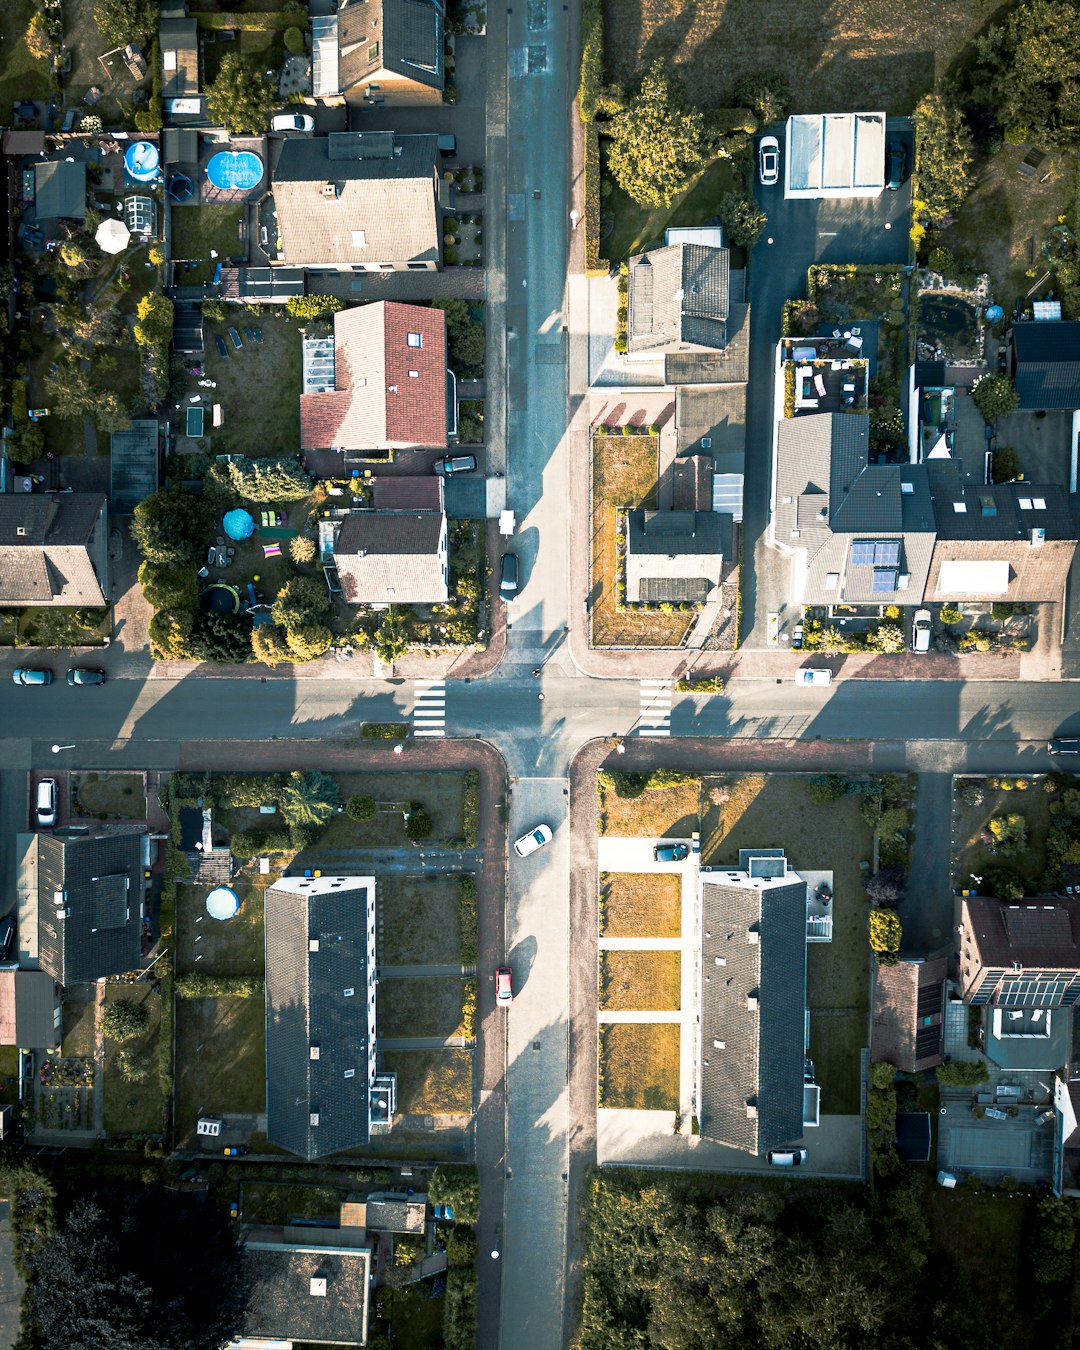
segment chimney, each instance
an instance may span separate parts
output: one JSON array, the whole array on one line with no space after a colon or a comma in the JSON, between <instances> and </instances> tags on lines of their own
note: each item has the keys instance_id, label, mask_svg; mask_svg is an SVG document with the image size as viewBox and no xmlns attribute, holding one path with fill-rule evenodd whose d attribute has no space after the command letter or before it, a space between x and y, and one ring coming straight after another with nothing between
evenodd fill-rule
<instances>
[{"instance_id":1,"label":"chimney","mask_svg":"<svg viewBox=\"0 0 1080 1350\"><path fill-rule=\"evenodd\" d=\"M323 198L336 198L338 195L338 189L336 184L332 182L325 182L321 189L321 194Z\"/></svg>"}]
</instances>

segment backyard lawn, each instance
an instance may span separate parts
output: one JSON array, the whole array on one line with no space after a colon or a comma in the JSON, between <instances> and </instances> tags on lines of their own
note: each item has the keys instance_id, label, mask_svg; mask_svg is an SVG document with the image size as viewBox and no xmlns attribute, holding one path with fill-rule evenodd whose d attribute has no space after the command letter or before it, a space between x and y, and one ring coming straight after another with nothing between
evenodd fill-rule
<instances>
[{"instance_id":1,"label":"backyard lawn","mask_svg":"<svg viewBox=\"0 0 1080 1350\"><path fill-rule=\"evenodd\" d=\"M379 1290L383 1318L388 1320L393 1332L393 1343L408 1347L408 1350L440 1350L444 1344L443 1331L444 1299L440 1297L431 1297L428 1280L405 1288Z\"/></svg>"},{"instance_id":2,"label":"backyard lawn","mask_svg":"<svg viewBox=\"0 0 1080 1350\"><path fill-rule=\"evenodd\" d=\"M602 1025L600 1031L599 1106L603 1108L669 1110L673 1111L678 1108L680 1057L680 1026L676 1023L621 1023Z\"/></svg>"},{"instance_id":3,"label":"backyard lawn","mask_svg":"<svg viewBox=\"0 0 1080 1350\"><path fill-rule=\"evenodd\" d=\"M71 800L71 814L114 820L144 820L146 815L146 803L144 782L142 774L88 772L71 776L70 784Z\"/></svg>"},{"instance_id":4,"label":"backyard lawn","mask_svg":"<svg viewBox=\"0 0 1080 1350\"><path fill-rule=\"evenodd\" d=\"M399 1114L410 1115L471 1114L473 1107L472 1075L473 1069L473 1052L463 1049L413 1050L380 1052L382 1071L397 1073L397 1109Z\"/></svg>"},{"instance_id":5,"label":"backyard lawn","mask_svg":"<svg viewBox=\"0 0 1080 1350\"><path fill-rule=\"evenodd\" d=\"M1051 822L1050 798L1037 780L1022 780L1032 784L1027 790L992 789L986 779L973 780L985 798L981 806L966 806L963 799L964 790L957 780L953 833L953 875L956 886L969 886L971 875L984 876L988 870L999 868L1015 872L1023 881L1028 894L1036 893L1046 865L1045 845ZM994 855L981 835L992 818L1018 813L1024 817L1028 826L1027 848L1017 858L1004 858Z\"/></svg>"},{"instance_id":6,"label":"backyard lawn","mask_svg":"<svg viewBox=\"0 0 1080 1350\"><path fill-rule=\"evenodd\" d=\"M262 976L264 972L264 887L237 877L231 882L240 900L240 910L233 918L223 922L211 919L205 910L205 899L212 887L180 883L177 888L176 927L176 969L180 974L195 970L210 976ZM201 958L197 967L195 957Z\"/></svg>"},{"instance_id":7,"label":"backyard lawn","mask_svg":"<svg viewBox=\"0 0 1080 1350\"><path fill-rule=\"evenodd\" d=\"M389 773L382 774L335 774L335 780L339 786L343 804L352 795L371 795L379 804L405 806L411 802L420 802L432 823L432 840L461 838L463 830L462 808L464 792L463 775L455 772ZM359 823L343 813L332 817L316 845L319 853L332 853L335 848L345 849L408 846L402 810L381 810L371 820Z\"/></svg>"},{"instance_id":8,"label":"backyard lawn","mask_svg":"<svg viewBox=\"0 0 1080 1350\"><path fill-rule=\"evenodd\" d=\"M837 108L879 108L893 115L908 115L919 97L946 76L973 38L1009 6L997 0L975 6L968 0L911 0L900 9L889 0L855 0L839 8L829 0L761 0L750 8L736 0L682 0L674 5L663 0L604 0L606 79L631 87L657 57L684 76L690 103L706 108L730 106L733 85L743 74L773 68L785 76L794 94L794 111L816 112Z\"/></svg>"},{"instance_id":9,"label":"backyard lawn","mask_svg":"<svg viewBox=\"0 0 1080 1350\"><path fill-rule=\"evenodd\" d=\"M105 990L106 1005L124 999L147 1006L150 1018L147 1030L137 1038L119 1045L113 1040L105 1039L104 1094L104 1123L107 1134L139 1134L160 1133L163 1124L162 1097L158 1067L161 996L145 984L109 983ZM135 1082L121 1071L120 1062L122 1055L131 1061L139 1078Z\"/></svg>"},{"instance_id":10,"label":"backyard lawn","mask_svg":"<svg viewBox=\"0 0 1080 1350\"><path fill-rule=\"evenodd\" d=\"M51 92L47 62L30 56L25 39L28 24L37 7L31 0L7 0L0 8L0 118L8 126L14 101L49 99Z\"/></svg>"},{"instance_id":11,"label":"backyard lawn","mask_svg":"<svg viewBox=\"0 0 1080 1350\"><path fill-rule=\"evenodd\" d=\"M241 205L181 205L172 210L172 256L176 261L196 261L200 266L177 274L183 284L194 285L212 281L216 265L241 253L240 228L244 213Z\"/></svg>"},{"instance_id":12,"label":"backyard lawn","mask_svg":"<svg viewBox=\"0 0 1080 1350\"><path fill-rule=\"evenodd\" d=\"M213 400L223 406L223 426L209 434L214 454L240 454L255 458L296 454L299 443L299 403L302 373L302 357L300 328L286 316L259 312L255 317L235 308L225 323L213 325L207 336L203 366L208 378L218 381ZM222 359L217 352L214 335L225 335L229 325L242 329L244 322L262 332L263 342L258 344L243 336L244 345L239 351L228 345L229 357ZM196 274L184 273L185 281Z\"/></svg>"},{"instance_id":13,"label":"backyard lawn","mask_svg":"<svg viewBox=\"0 0 1080 1350\"><path fill-rule=\"evenodd\" d=\"M311 1219L338 1216L341 1204L348 1197L348 1190L324 1185L263 1182L246 1182L242 1183L242 1215L244 1223L274 1225L284 1225L292 1217Z\"/></svg>"},{"instance_id":14,"label":"backyard lawn","mask_svg":"<svg viewBox=\"0 0 1080 1350\"><path fill-rule=\"evenodd\" d=\"M601 254L613 264L662 242L665 229L675 227L690 227L710 223L715 219L722 194L739 188L731 159L716 159L667 207L652 209L640 206L611 180L611 192L601 201Z\"/></svg>"},{"instance_id":15,"label":"backyard lawn","mask_svg":"<svg viewBox=\"0 0 1080 1350\"><path fill-rule=\"evenodd\" d=\"M655 507L658 473L656 436L593 435L591 588L589 606L592 622L592 644L598 647L650 646L677 647L693 620L692 614L617 609L617 512L619 508Z\"/></svg>"},{"instance_id":16,"label":"backyard lawn","mask_svg":"<svg viewBox=\"0 0 1080 1350\"><path fill-rule=\"evenodd\" d=\"M615 872L601 875L601 937L679 937L681 933L681 876L671 873L628 874Z\"/></svg>"},{"instance_id":17,"label":"backyard lawn","mask_svg":"<svg viewBox=\"0 0 1080 1350\"><path fill-rule=\"evenodd\" d=\"M258 1113L266 1110L265 1007L263 997L176 999L176 1037L175 1128L178 1145L192 1137L198 1117L203 1114Z\"/></svg>"},{"instance_id":18,"label":"backyard lawn","mask_svg":"<svg viewBox=\"0 0 1080 1350\"><path fill-rule=\"evenodd\" d=\"M85 1001L78 1001L73 998L65 998L63 1006L61 1053L63 1058L84 1058L93 1056L95 1049L96 1010L92 995Z\"/></svg>"},{"instance_id":19,"label":"backyard lawn","mask_svg":"<svg viewBox=\"0 0 1080 1350\"><path fill-rule=\"evenodd\" d=\"M617 951L605 950L600 952L600 1008L610 1011L661 1011L678 1010L680 1006L681 953L674 951Z\"/></svg>"},{"instance_id":20,"label":"backyard lawn","mask_svg":"<svg viewBox=\"0 0 1080 1350\"><path fill-rule=\"evenodd\" d=\"M603 834L618 837L665 837L686 838L699 829L699 804L700 780L689 775L685 781L671 787L648 789L635 795L619 795L618 788L608 787L603 779L598 779Z\"/></svg>"},{"instance_id":21,"label":"backyard lawn","mask_svg":"<svg viewBox=\"0 0 1080 1350\"><path fill-rule=\"evenodd\" d=\"M444 977L380 978L376 1000L377 1035L381 1038L406 1037L447 1037L463 1034L462 1021L463 979Z\"/></svg>"},{"instance_id":22,"label":"backyard lawn","mask_svg":"<svg viewBox=\"0 0 1080 1350\"><path fill-rule=\"evenodd\" d=\"M389 874L379 878L377 893L380 938L378 951L380 967L406 964L456 963L461 957L460 884L457 877L409 878Z\"/></svg>"}]
</instances>

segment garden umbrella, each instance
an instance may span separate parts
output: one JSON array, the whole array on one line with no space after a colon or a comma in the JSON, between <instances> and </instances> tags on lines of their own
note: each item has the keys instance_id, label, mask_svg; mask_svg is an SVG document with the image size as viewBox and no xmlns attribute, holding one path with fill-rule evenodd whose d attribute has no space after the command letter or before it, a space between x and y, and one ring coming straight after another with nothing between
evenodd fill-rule
<instances>
[{"instance_id":1,"label":"garden umbrella","mask_svg":"<svg viewBox=\"0 0 1080 1350\"><path fill-rule=\"evenodd\" d=\"M95 234L95 239L100 248L106 253L113 254L118 254L126 249L130 241L130 232L127 226L121 220L114 218L106 218L99 225Z\"/></svg>"}]
</instances>

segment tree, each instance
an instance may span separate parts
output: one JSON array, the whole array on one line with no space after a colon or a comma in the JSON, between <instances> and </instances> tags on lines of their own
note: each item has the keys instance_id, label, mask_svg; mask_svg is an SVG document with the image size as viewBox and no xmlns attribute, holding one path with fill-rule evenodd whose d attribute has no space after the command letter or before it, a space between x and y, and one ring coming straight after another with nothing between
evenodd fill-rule
<instances>
[{"instance_id":1,"label":"tree","mask_svg":"<svg viewBox=\"0 0 1080 1350\"><path fill-rule=\"evenodd\" d=\"M199 613L195 616L190 644L191 654L195 659L218 664L245 664L252 659L251 633L252 627L247 617L210 611Z\"/></svg>"},{"instance_id":2,"label":"tree","mask_svg":"<svg viewBox=\"0 0 1080 1350\"><path fill-rule=\"evenodd\" d=\"M59 250L59 255L62 263L73 271L85 272L91 259L91 251L86 240L77 238L71 238L63 241Z\"/></svg>"},{"instance_id":3,"label":"tree","mask_svg":"<svg viewBox=\"0 0 1080 1350\"><path fill-rule=\"evenodd\" d=\"M913 215L918 220L938 222L958 208L971 186L970 172L973 156L972 142L958 107L941 94L928 94L916 106L914 114L915 140L915 194L912 205Z\"/></svg>"},{"instance_id":4,"label":"tree","mask_svg":"<svg viewBox=\"0 0 1080 1350\"><path fill-rule=\"evenodd\" d=\"M9 453L13 460L27 464L42 457L45 452L45 441L44 432L40 424L27 421L16 425L7 442Z\"/></svg>"},{"instance_id":5,"label":"tree","mask_svg":"<svg viewBox=\"0 0 1080 1350\"><path fill-rule=\"evenodd\" d=\"M283 818L290 827L311 825L320 826L336 811L339 802L340 794L336 781L329 775L318 771L293 771L282 786L279 803Z\"/></svg>"},{"instance_id":6,"label":"tree","mask_svg":"<svg viewBox=\"0 0 1080 1350\"><path fill-rule=\"evenodd\" d=\"M94 18L97 27L109 43L122 47L131 41L139 46L148 41L157 27L159 19L159 10L156 0L97 0L94 9Z\"/></svg>"},{"instance_id":7,"label":"tree","mask_svg":"<svg viewBox=\"0 0 1080 1350\"><path fill-rule=\"evenodd\" d=\"M182 486L165 487L136 505L132 527L132 535L144 558L159 567L185 567L201 560L210 519L207 505Z\"/></svg>"},{"instance_id":8,"label":"tree","mask_svg":"<svg viewBox=\"0 0 1080 1350\"><path fill-rule=\"evenodd\" d=\"M429 838L432 832L432 822L420 803L412 803L405 822L406 833L410 840L417 841Z\"/></svg>"},{"instance_id":9,"label":"tree","mask_svg":"<svg viewBox=\"0 0 1080 1350\"><path fill-rule=\"evenodd\" d=\"M936 1079L940 1086L972 1087L986 1080L989 1076L987 1066L981 1062L954 1061L940 1066L936 1069Z\"/></svg>"},{"instance_id":10,"label":"tree","mask_svg":"<svg viewBox=\"0 0 1080 1350\"><path fill-rule=\"evenodd\" d=\"M976 380L972 387L972 398L985 421L989 423L1016 410L1019 406L1020 400L1011 379L1003 373L988 373Z\"/></svg>"},{"instance_id":11,"label":"tree","mask_svg":"<svg viewBox=\"0 0 1080 1350\"><path fill-rule=\"evenodd\" d=\"M191 610L179 609L156 610L148 626L152 657L157 660L189 659L191 655L190 646L195 617Z\"/></svg>"},{"instance_id":12,"label":"tree","mask_svg":"<svg viewBox=\"0 0 1080 1350\"><path fill-rule=\"evenodd\" d=\"M899 918L894 910L887 908L875 908L870 910L868 918L870 948L877 954L879 964L896 964L902 937L902 930Z\"/></svg>"},{"instance_id":13,"label":"tree","mask_svg":"<svg viewBox=\"0 0 1080 1350\"><path fill-rule=\"evenodd\" d=\"M779 72L769 69L763 69L746 74L736 82L733 95L733 103L739 107L747 107L753 110L763 128L786 117L791 102L791 91L787 82Z\"/></svg>"},{"instance_id":14,"label":"tree","mask_svg":"<svg viewBox=\"0 0 1080 1350\"><path fill-rule=\"evenodd\" d=\"M271 610L274 623L291 632L319 623L329 613L331 606L325 582L313 578L293 577L286 583L275 600Z\"/></svg>"},{"instance_id":15,"label":"tree","mask_svg":"<svg viewBox=\"0 0 1080 1350\"><path fill-rule=\"evenodd\" d=\"M366 794L354 794L348 798L345 809L348 816L359 824L374 818L377 813L377 804L374 797Z\"/></svg>"},{"instance_id":16,"label":"tree","mask_svg":"<svg viewBox=\"0 0 1080 1350\"><path fill-rule=\"evenodd\" d=\"M316 293L306 295L289 297L285 303L286 312L293 317L311 320L340 311L346 307L346 302L339 297Z\"/></svg>"},{"instance_id":17,"label":"tree","mask_svg":"<svg viewBox=\"0 0 1080 1350\"><path fill-rule=\"evenodd\" d=\"M1025 891L1024 883L1017 873L1006 867L996 869L988 869L986 875L986 882L991 894L1004 901L1012 903L1018 902L1024 899Z\"/></svg>"},{"instance_id":18,"label":"tree","mask_svg":"<svg viewBox=\"0 0 1080 1350\"><path fill-rule=\"evenodd\" d=\"M482 322L473 319L467 302L454 298L440 298L433 301L431 307L442 310L445 316L450 363L458 374L470 377L478 376L482 370L485 356L485 330Z\"/></svg>"},{"instance_id":19,"label":"tree","mask_svg":"<svg viewBox=\"0 0 1080 1350\"><path fill-rule=\"evenodd\" d=\"M718 209L718 214L729 243L749 248L753 246L767 222L767 216L751 196L736 192L727 192L721 198Z\"/></svg>"},{"instance_id":20,"label":"tree","mask_svg":"<svg viewBox=\"0 0 1080 1350\"><path fill-rule=\"evenodd\" d=\"M1020 461L1016 451L1012 446L1004 445L999 447L993 452L992 461L992 479L995 484L1007 483L1015 479L1020 471Z\"/></svg>"},{"instance_id":21,"label":"tree","mask_svg":"<svg viewBox=\"0 0 1080 1350\"><path fill-rule=\"evenodd\" d=\"M305 565L314 562L317 554L317 549L314 541L302 535L298 535L288 542L291 560L298 565Z\"/></svg>"},{"instance_id":22,"label":"tree","mask_svg":"<svg viewBox=\"0 0 1080 1350\"><path fill-rule=\"evenodd\" d=\"M132 1040L143 1034L149 1025L149 1013L145 1003L137 1002L122 997L107 1004L98 1022L103 1037L121 1043Z\"/></svg>"},{"instance_id":23,"label":"tree","mask_svg":"<svg viewBox=\"0 0 1080 1350\"><path fill-rule=\"evenodd\" d=\"M479 1177L476 1167L471 1164L441 1164L432 1172L427 1189L431 1204L448 1205L452 1206L455 1223L476 1224L479 1219Z\"/></svg>"},{"instance_id":24,"label":"tree","mask_svg":"<svg viewBox=\"0 0 1080 1350\"><path fill-rule=\"evenodd\" d=\"M846 794L846 781L842 776L833 774L813 775L807 779L807 790L810 800L818 804L825 804L836 800Z\"/></svg>"},{"instance_id":25,"label":"tree","mask_svg":"<svg viewBox=\"0 0 1080 1350\"><path fill-rule=\"evenodd\" d=\"M328 651L333 641L332 630L323 624L310 624L287 630L286 639L287 645L294 659L299 662L305 662L317 659Z\"/></svg>"},{"instance_id":26,"label":"tree","mask_svg":"<svg viewBox=\"0 0 1080 1350\"><path fill-rule=\"evenodd\" d=\"M906 890L906 878L902 867L895 865L889 865L879 869L877 873L868 877L864 883L865 889L872 905L884 907L894 907L903 900Z\"/></svg>"},{"instance_id":27,"label":"tree","mask_svg":"<svg viewBox=\"0 0 1080 1350\"><path fill-rule=\"evenodd\" d=\"M312 477L296 459L283 459L274 457L255 459L237 457L229 461L226 467L229 484L239 497L257 503L303 500L312 491Z\"/></svg>"},{"instance_id":28,"label":"tree","mask_svg":"<svg viewBox=\"0 0 1080 1350\"><path fill-rule=\"evenodd\" d=\"M208 110L212 121L223 126L233 134L258 134L265 131L273 105L274 93L271 83L263 73L236 53L230 52L224 57L218 75L208 89Z\"/></svg>"},{"instance_id":29,"label":"tree","mask_svg":"<svg viewBox=\"0 0 1080 1350\"><path fill-rule=\"evenodd\" d=\"M139 300L136 312L136 322L134 326L134 336L139 345L159 351L167 349L172 337L174 314L174 303L166 296L158 292L151 292Z\"/></svg>"},{"instance_id":30,"label":"tree","mask_svg":"<svg viewBox=\"0 0 1080 1350\"><path fill-rule=\"evenodd\" d=\"M399 617L389 612L374 637L374 649L380 660L387 664L391 665L405 654L408 645L404 636L402 622Z\"/></svg>"},{"instance_id":31,"label":"tree","mask_svg":"<svg viewBox=\"0 0 1080 1350\"><path fill-rule=\"evenodd\" d=\"M665 60L658 59L643 79L641 89L605 129L611 140L608 156L608 167L615 181L637 203L652 207L669 206L694 173L705 164L704 120L701 110L686 108L681 81L667 73Z\"/></svg>"},{"instance_id":32,"label":"tree","mask_svg":"<svg viewBox=\"0 0 1080 1350\"><path fill-rule=\"evenodd\" d=\"M164 249L158 244L152 244L147 253L147 258L150 263L155 266L162 266L166 260Z\"/></svg>"},{"instance_id":33,"label":"tree","mask_svg":"<svg viewBox=\"0 0 1080 1350\"><path fill-rule=\"evenodd\" d=\"M1074 74L1080 66L1080 10L1075 3L1058 3L1053 0L1027 0L1006 15L1001 24L990 28L976 43L978 53L973 92L974 100L990 109L996 121L1007 128L1013 141L1032 139L1057 144L1071 143L1080 129L1080 96Z\"/></svg>"},{"instance_id":34,"label":"tree","mask_svg":"<svg viewBox=\"0 0 1080 1350\"><path fill-rule=\"evenodd\" d=\"M1027 849L1028 831L1026 819L1021 813L1015 812L993 817L988 823L987 830L993 853L1003 858L1014 858L1023 854Z\"/></svg>"},{"instance_id":35,"label":"tree","mask_svg":"<svg viewBox=\"0 0 1080 1350\"><path fill-rule=\"evenodd\" d=\"M286 631L273 624L258 624L252 629L252 648L256 661L272 666L292 662L295 658L288 644Z\"/></svg>"},{"instance_id":36,"label":"tree","mask_svg":"<svg viewBox=\"0 0 1080 1350\"><path fill-rule=\"evenodd\" d=\"M51 57L54 45L44 15L41 11L36 11L33 15L28 26L25 38L27 49L32 57L38 59L47 59Z\"/></svg>"},{"instance_id":37,"label":"tree","mask_svg":"<svg viewBox=\"0 0 1080 1350\"><path fill-rule=\"evenodd\" d=\"M193 568L159 567L144 559L138 570L138 582L147 601L156 609L179 607L194 610L198 600L195 572Z\"/></svg>"},{"instance_id":38,"label":"tree","mask_svg":"<svg viewBox=\"0 0 1080 1350\"><path fill-rule=\"evenodd\" d=\"M1030 1254L1031 1266L1036 1282L1044 1284L1052 1284L1068 1280L1072 1274L1075 1239L1075 1221L1071 1204L1068 1200L1047 1196L1038 1203L1034 1235Z\"/></svg>"}]
</instances>

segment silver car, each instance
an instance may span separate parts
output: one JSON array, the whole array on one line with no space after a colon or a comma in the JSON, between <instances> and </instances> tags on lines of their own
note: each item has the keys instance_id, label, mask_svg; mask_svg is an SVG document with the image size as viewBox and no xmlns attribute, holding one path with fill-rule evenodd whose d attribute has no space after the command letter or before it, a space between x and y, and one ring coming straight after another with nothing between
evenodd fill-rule
<instances>
[{"instance_id":1,"label":"silver car","mask_svg":"<svg viewBox=\"0 0 1080 1350\"><path fill-rule=\"evenodd\" d=\"M927 653L930 649L932 634L932 617L929 610L919 608L914 615L911 645L914 653Z\"/></svg>"},{"instance_id":2,"label":"silver car","mask_svg":"<svg viewBox=\"0 0 1080 1350\"><path fill-rule=\"evenodd\" d=\"M777 138L771 135L762 137L759 143L758 150L759 182L763 186L773 186L778 182L780 162L780 150Z\"/></svg>"}]
</instances>

